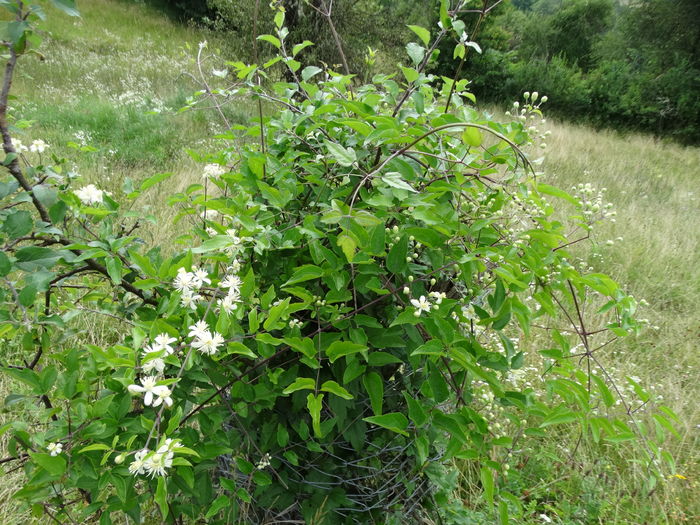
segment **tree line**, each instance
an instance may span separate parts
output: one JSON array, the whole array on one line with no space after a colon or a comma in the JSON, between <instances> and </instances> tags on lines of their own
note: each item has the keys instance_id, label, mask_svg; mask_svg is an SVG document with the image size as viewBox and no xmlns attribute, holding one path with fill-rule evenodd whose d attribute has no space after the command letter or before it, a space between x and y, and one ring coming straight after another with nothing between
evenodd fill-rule
<instances>
[{"instance_id":1,"label":"tree line","mask_svg":"<svg viewBox=\"0 0 700 525\"><path fill-rule=\"evenodd\" d=\"M454 43L445 39L435 51L429 70L436 75L465 78L471 82L470 88L482 102L506 104L518 99L524 91L537 91L549 95L549 111L562 117L620 129L642 130L686 143L700 143L700 3L695 0L476 0L464 2L450 1L447 9L458 10L470 40L476 41L483 52L467 52L463 65L451 55ZM352 71L366 78L374 73L392 71L405 53L404 47L413 35L405 26L415 24L431 29L438 24L441 0L280 0L286 11L290 31L297 40L310 39L316 44L306 52L330 67L341 66L344 59ZM243 0L169 0L166 5L179 16L232 36L231 44L239 58L253 59L252 20L261 34L272 24L268 3ZM329 11L345 55L342 59L327 16Z\"/></svg>"}]
</instances>

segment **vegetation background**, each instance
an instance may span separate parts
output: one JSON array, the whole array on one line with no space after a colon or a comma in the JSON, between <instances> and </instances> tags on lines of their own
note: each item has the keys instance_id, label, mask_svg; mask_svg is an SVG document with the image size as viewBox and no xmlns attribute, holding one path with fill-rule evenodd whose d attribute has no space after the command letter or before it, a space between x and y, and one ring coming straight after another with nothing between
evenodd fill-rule
<instances>
[{"instance_id":1,"label":"vegetation background","mask_svg":"<svg viewBox=\"0 0 700 525\"><path fill-rule=\"evenodd\" d=\"M554 112L568 121L549 121L550 136L545 165L547 176L563 188L586 181L605 188L618 211L618 220L597 233L598 247L581 255L594 267L604 267L637 297L647 299L651 329L602 358L618 378L636 376L680 416L679 437L668 440L668 450L677 458L679 477L673 477L651 494L640 492L635 469L621 453L584 445L571 455L578 435L564 431L542 449L527 451L528 460L511 479L514 491L561 523L695 523L700 517L697 494L700 487L700 412L697 407L700 325L700 257L697 219L700 215L700 149L660 139L672 137L688 144L700 140L699 34L700 5L695 0L620 2L609 0L515 1L498 4L475 38L485 53L469 55L462 71L473 83L479 102L497 105L516 100L526 88L548 94ZM199 170L182 149L207 149L218 127L205 113L175 114L193 88L184 75L197 42L205 39L227 59L246 59L250 50L253 2L241 0L178 1L151 4L122 0L92 0L80 3L81 19L49 15L44 57L28 60L17 79L17 117L34 122L30 136L46 140L57 154L77 158L74 168L87 180L119 194L125 177L138 181L155 172L173 171L172 191L200 178ZM389 20L431 26L435 15L434 3L373 0L336 1L337 29L343 36L351 69L365 75L394 68L410 32ZM290 1L289 10L297 13L297 35L315 35L317 59L333 64L340 61L325 28L301 2ZM0 480L0 523L28 522L9 495L17 488L17 473L9 473ZM98 340L108 321L87 315L85 321L91 337ZM476 498L468 471L459 482L461 499ZM432 65L436 74L451 74L455 65L443 55ZM169 210L159 206L155 196L152 213L167 224ZM228 107L232 120L247 118L247 108ZM569 121L578 120L626 131L598 130ZM10 394L17 387L3 375L2 393ZM164 233L152 225L150 232L155 238ZM628 133L635 128L651 132L644 135ZM533 513L533 524L543 520Z\"/></svg>"}]
</instances>

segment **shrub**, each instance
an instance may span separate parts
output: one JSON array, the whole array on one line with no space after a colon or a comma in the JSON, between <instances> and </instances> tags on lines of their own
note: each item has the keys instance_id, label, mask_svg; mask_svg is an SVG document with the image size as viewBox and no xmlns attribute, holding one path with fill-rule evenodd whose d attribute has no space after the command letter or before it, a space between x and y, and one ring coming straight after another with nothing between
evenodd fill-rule
<instances>
[{"instance_id":1,"label":"shrub","mask_svg":"<svg viewBox=\"0 0 700 525\"><path fill-rule=\"evenodd\" d=\"M226 120L222 105L231 100L261 104L259 118L248 125L226 125L233 145L215 153L191 153L202 165L203 181L166 198L177 209L181 236L176 246L147 246L138 236L138 198L169 177L159 173L116 196L64 176L65 161L48 155L45 144L13 142L7 118L7 89L0 101L0 123L8 175L1 184L0 331L15 362L3 371L26 387L10 401L26 413L1 429L9 435L7 462L21 464L28 481L14 496L57 521L111 520L124 513L136 522L303 520L316 523L416 521L421 513L443 514L458 505L450 501L455 479L449 463L457 457L475 469L485 497L477 515L507 519L514 496L499 489L522 439L545 435L549 427L577 423L596 442L635 441L632 410L619 411L595 352L610 333L619 338L637 330L634 300L606 275L580 273L565 248L588 238L593 224L611 212L593 188L581 185L574 196L539 182L525 150L541 140L531 117L541 117L538 94L529 95L512 122L497 122L479 114L469 103L471 96L449 80L438 90L435 78L424 73L430 32L414 27L421 41L409 47L411 64L402 68L405 82L380 74L370 84L354 85L351 76L298 63L304 45L287 43L283 10L275 12L275 34L261 35L280 55L265 67L233 62L210 78L203 73L208 51L202 42L197 57L202 87L188 107L211 106ZM553 338L541 352L546 361L546 386L539 390L516 381L527 358L518 347L519 337L544 324ZM37 12L14 3L16 21L8 33L7 87L18 59L36 39L31 23ZM116 325L101 338L84 330L86 315L108 316ZM568 223L549 200L570 204L579 238L567 238ZM293 82L262 83L271 68L284 65ZM656 456L673 461L646 439L653 474L661 471ZM444 9L442 28L457 25ZM666 416L655 414L662 427L673 430ZM278 110L264 117L262 100ZM545 325L558 316L569 326Z\"/></svg>"}]
</instances>

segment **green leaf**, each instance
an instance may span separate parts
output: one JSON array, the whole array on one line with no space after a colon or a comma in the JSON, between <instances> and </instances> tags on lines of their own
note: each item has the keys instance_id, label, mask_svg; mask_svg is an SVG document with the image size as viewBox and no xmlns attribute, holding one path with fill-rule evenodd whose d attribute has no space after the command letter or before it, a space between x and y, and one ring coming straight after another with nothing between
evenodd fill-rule
<instances>
[{"instance_id":1,"label":"green leaf","mask_svg":"<svg viewBox=\"0 0 700 525\"><path fill-rule=\"evenodd\" d=\"M32 187L32 192L39 202L47 208L49 208L54 205L58 201L57 196L57 192L55 188L51 186L44 184L40 184Z\"/></svg>"},{"instance_id":2,"label":"green leaf","mask_svg":"<svg viewBox=\"0 0 700 525\"><path fill-rule=\"evenodd\" d=\"M412 42L406 45L406 50L414 65L417 66L421 63L425 55L426 50L424 47Z\"/></svg>"},{"instance_id":3,"label":"green leaf","mask_svg":"<svg viewBox=\"0 0 700 525\"><path fill-rule=\"evenodd\" d=\"M15 255L18 263L23 263L27 270L35 270L40 267L49 268L54 265L57 260L61 258L62 254L48 247L32 246L28 246L18 250Z\"/></svg>"},{"instance_id":4,"label":"green leaf","mask_svg":"<svg viewBox=\"0 0 700 525\"><path fill-rule=\"evenodd\" d=\"M574 197L568 193L560 189L550 185L539 183L536 187L538 192L541 193L561 198L577 206L578 206L578 200Z\"/></svg>"},{"instance_id":5,"label":"green leaf","mask_svg":"<svg viewBox=\"0 0 700 525\"><path fill-rule=\"evenodd\" d=\"M341 145L329 141L325 141L325 145L331 154L341 166L348 167L352 165L357 159L355 151L351 148L346 148Z\"/></svg>"},{"instance_id":6,"label":"green leaf","mask_svg":"<svg viewBox=\"0 0 700 525\"><path fill-rule=\"evenodd\" d=\"M227 346L227 355L243 355L250 358L255 359L258 357L253 351L241 342L230 342Z\"/></svg>"},{"instance_id":7,"label":"green leaf","mask_svg":"<svg viewBox=\"0 0 700 525\"><path fill-rule=\"evenodd\" d=\"M155 501L160 509L163 519L167 518L168 512L169 510L167 502L167 496L166 481L164 476L160 476L158 479L157 486L155 494Z\"/></svg>"},{"instance_id":8,"label":"green leaf","mask_svg":"<svg viewBox=\"0 0 700 525\"><path fill-rule=\"evenodd\" d=\"M260 35L256 38L259 40L262 40L272 44L274 46L278 49L282 48L281 47L281 43L280 40L276 37L272 35L268 34L263 34L265 35Z\"/></svg>"},{"instance_id":9,"label":"green leaf","mask_svg":"<svg viewBox=\"0 0 700 525\"><path fill-rule=\"evenodd\" d=\"M89 445L79 450L79 453L83 453L93 451L99 451L112 450L110 449L112 448L105 444L97 443L95 444Z\"/></svg>"},{"instance_id":10,"label":"green leaf","mask_svg":"<svg viewBox=\"0 0 700 525\"><path fill-rule=\"evenodd\" d=\"M5 221L3 224L2 228L12 240L21 237L30 233L33 227L33 222L31 213L25 210L18 210L6 217Z\"/></svg>"},{"instance_id":11,"label":"green leaf","mask_svg":"<svg viewBox=\"0 0 700 525\"><path fill-rule=\"evenodd\" d=\"M67 464L65 458L60 455L52 456L47 453L30 453L32 460L52 476L60 476L65 472Z\"/></svg>"},{"instance_id":12,"label":"green leaf","mask_svg":"<svg viewBox=\"0 0 700 525\"><path fill-rule=\"evenodd\" d=\"M484 495L490 507L492 507L494 503L494 496L495 486L494 481L493 474L490 468L485 466L480 469L480 477L482 485L484 491Z\"/></svg>"},{"instance_id":13,"label":"green leaf","mask_svg":"<svg viewBox=\"0 0 700 525\"><path fill-rule=\"evenodd\" d=\"M123 267L120 259L116 257L111 258L107 259L106 264L107 270L110 277L112 281L117 286L121 281Z\"/></svg>"},{"instance_id":14,"label":"green leaf","mask_svg":"<svg viewBox=\"0 0 700 525\"><path fill-rule=\"evenodd\" d=\"M295 381L283 390L283 394L287 395L300 390L316 390L316 383L314 379L310 378L297 378Z\"/></svg>"},{"instance_id":15,"label":"green leaf","mask_svg":"<svg viewBox=\"0 0 700 525\"><path fill-rule=\"evenodd\" d=\"M291 298L288 297L280 303L272 307L268 313L268 317L263 324L263 328L268 331L274 329L274 327L280 318L285 312L289 306Z\"/></svg>"},{"instance_id":16,"label":"green leaf","mask_svg":"<svg viewBox=\"0 0 700 525\"><path fill-rule=\"evenodd\" d=\"M307 397L307 407L312 419L312 425L315 435L320 438L323 437L320 422L320 418L324 394L315 395L311 393Z\"/></svg>"},{"instance_id":17,"label":"green leaf","mask_svg":"<svg viewBox=\"0 0 700 525\"><path fill-rule=\"evenodd\" d=\"M381 415L383 410L384 389L383 378L377 372L369 372L363 376L362 381L365 388L369 396L372 409L374 414L377 416Z\"/></svg>"},{"instance_id":18,"label":"green leaf","mask_svg":"<svg viewBox=\"0 0 700 525\"><path fill-rule=\"evenodd\" d=\"M387 352L377 351L369 353L367 361L370 366L378 367L383 366L390 364L400 363L403 361L401 359Z\"/></svg>"},{"instance_id":19,"label":"green leaf","mask_svg":"<svg viewBox=\"0 0 700 525\"><path fill-rule=\"evenodd\" d=\"M445 354L445 347L441 340L433 339L420 346L414 350L411 354L411 356L419 355L423 355L442 356Z\"/></svg>"},{"instance_id":20,"label":"green leaf","mask_svg":"<svg viewBox=\"0 0 700 525\"><path fill-rule=\"evenodd\" d=\"M351 394L344 388L334 381L330 380L323 383L321 387L321 391L328 392L336 395L345 399L349 400L355 397Z\"/></svg>"},{"instance_id":21,"label":"green leaf","mask_svg":"<svg viewBox=\"0 0 700 525\"><path fill-rule=\"evenodd\" d=\"M231 238L227 235L218 235L209 239L204 242L198 247L191 249L192 253L200 254L220 249L231 245L232 243Z\"/></svg>"},{"instance_id":22,"label":"green leaf","mask_svg":"<svg viewBox=\"0 0 700 525\"><path fill-rule=\"evenodd\" d=\"M386 260L387 269L394 274L400 274L405 272L408 268L408 264L406 259L408 246L408 237L404 235L391 249L388 254Z\"/></svg>"},{"instance_id":23,"label":"green leaf","mask_svg":"<svg viewBox=\"0 0 700 525\"><path fill-rule=\"evenodd\" d=\"M419 401L413 398L408 392L404 391L403 394L408 406L408 411L410 419L414 422L415 426L418 427L422 426L428 419L428 415L421 405Z\"/></svg>"},{"instance_id":24,"label":"green leaf","mask_svg":"<svg viewBox=\"0 0 700 525\"><path fill-rule=\"evenodd\" d=\"M221 510L230 506L232 502L229 496L222 494L215 499L207 511L205 515L205 519L207 520L211 518L217 514Z\"/></svg>"},{"instance_id":25,"label":"green leaf","mask_svg":"<svg viewBox=\"0 0 700 525\"><path fill-rule=\"evenodd\" d=\"M3 277L9 274L12 268L12 264L7 256L4 252L0 252L0 277Z\"/></svg>"},{"instance_id":26,"label":"green leaf","mask_svg":"<svg viewBox=\"0 0 700 525\"><path fill-rule=\"evenodd\" d=\"M419 78L420 74L415 69L403 66L400 66L401 69L404 75L404 76L409 83L413 83L414 82Z\"/></svg>"},{"instance_id":27,"label":"green leaf","mask_svg":"<svg viewBox=\"0 0 700 525\"><path fill-rule=\"evenodd\" d=\"M568 411L559 411L545 418L543 422L540 425L540 427L544 427L559 424L563 424L572 422L578 420L578 415L574 412L566 410Z\"/></svg>"},{"instance_id":28,"label":"green leaf","mask_svg":"<svg viewBox=\"0 0 700 525\"><path fill-rule=\"evenodd\" d=\"M382 181L388 185L395 188L417 193L417 190L408 183L404 181L400 173L396 172L390 172L381 177Z\"/></svg>"},{"instance_id":29,"label":"green leaf","mask_svg":"<svg viewBox=\"0 0 700 525\"><path fill-rule=\"evenodd\" d=\"M294 45L292 49L292 56L296 56L299 52L306 48L306 47L314 45L313 42L309 41L310 40L306 40L302 42L302 43Z\"/></svg>"},{"instance_id":30,"label":"green leaf","mask_svg":"<svg viewBox=\"0 0 700 525\"><path fill-rule=\"evenodd\" d=\"M408 25L407 27L411 30L420 38L424 45L428 46L430 39L430 32L426 29L420 26L416 25Z\"/></svg>"},{"instance_id":31,"label":"green leaf","mask_svg":"<svg viewBox=\"0 0 700 525\"><path fill-rule=\"evenodd\" d=\"M78 17L81 15L76 7L75 0L52 0L53 5L62 11L66 14L70 16Z\"/></svg>"},{"instance_id":32,"label":"green leaf","mask_svg":"<svg viewBox=\"0 0 700 525\"><path fill-rule=\"evenodd\" d=\"M326 349L326 353L331 363L335 362L338 358L367 350L367 346L347 341L335 341Z\"/></svg>"},{"instance_id":33,"label":"green leaf","mask_svg":"<svg viewBox=\"0 0 700 525\"><path fill-rule=\"evenodd\" d=\"M382 415L363 418L363 420L369 423L377 425L405 436L409 436L408 432L405 431L408 426L408 420L404 414L396 412Z\"/></svg>"},{"instance_id":34,"label":"green leaf","mask_svg":"<svg viewBox=\"0 0 700 525\"><path fill-rule=\"evenodd\" d=\"M172 173L160 173L152 176L143 181L140 186L140 191L144 191L153 186L167 179L172 176Z\"/></svg>"},{"instance_id":35,"label":"green leaf","mask_svg":"<svg viewBox=\"0 0 700 525\"><path fill-rule=\"evenodd\" d=\"M319 73L322 72L322 69L318 67L314 66L307 66L302 70L301 74L303 81L307 81L314 76Z\"/></svg>"},{"instance_id":36,"label":"green leaf","mask_svg":"<svg viewBox=\"0 0 700 525\"><path fill-rule=\"evenodd\" d=\"M349 235L344 233L339 235L336 242L338 246L340 246L348 261L348 262L352 263L354 258L357 245L354 239Z\"/></svg>"},{"instance_id":37,"label":"green leaf","mask_svg":"<svg viewBox=\"0 0 700 525\"><path fill-rule=\"evenodd\" d=\"M318 266L308 264L299 267L295 269L294 273L287 282L284 283L283 287L290 286L302 282L319 278L323 276L325 272Z\"/></svg>"}]
</instances>

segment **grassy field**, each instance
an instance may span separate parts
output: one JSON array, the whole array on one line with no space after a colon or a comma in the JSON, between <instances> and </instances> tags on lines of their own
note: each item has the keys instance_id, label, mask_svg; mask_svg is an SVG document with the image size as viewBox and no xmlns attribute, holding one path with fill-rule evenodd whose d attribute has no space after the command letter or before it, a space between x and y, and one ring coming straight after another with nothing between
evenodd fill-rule
<instances>
[{"instance_id":1,"label":"grassy field","mask_svg":"<svg viewBox=\"0 0 700 525\"><path fill-rule=\"evenodd\" d=\"M588 181L598 188L607 187L607 199L615 204L617 222L603 225L595 234L596 244L577 253L596 269L611 273L629 292L649 303L640 314L649 319L649 330L611 350L601 358L616 377L635 376L681 417L680 438L670 438L664 447L678 460L677 472L687 479L673 477L651 494L640 492L636 469L620 451L603 457L599 449L584 443L577 449L577 460L567 464L552 460L576 438L564 435L532 453L535 459L519 479L535 497L549 501L549 517L563 523L693 523L700 519L700 447L699 372L700 300L700 150L662 143L649 137L602 132L558 122L549 122L550 136L545 167L547 182L566 188ZM71 167L84 178L118 194L125 177L139 180L158 172L174 172L169 192L200 178L200 167L183 150L215 151L217 124L205 113L173 114L197 86L187 77L198 42L207 39L212 47L226 45L211 34L174 24L167 16L140 3L112 0L81 2L82 19L71 19L50 9L42 60L31 56L20 65L15 90L14 117L33 123L18 134L26 142L40 138L50 144L52 153L71 159ZM18 472L0 478L0 523L27 522L9 496L22 481ZM157 204L157 194L150 203L162 226L150 229L150 235L163 237L173 213ZM0 393L3 397L15 387L0 375ZM247 108L231 108L233 120L246 118ZM465 480L463 497L468 500L474 493ZM95 151L77 151L88 146Z\"/></svg>"}]
</instances>

